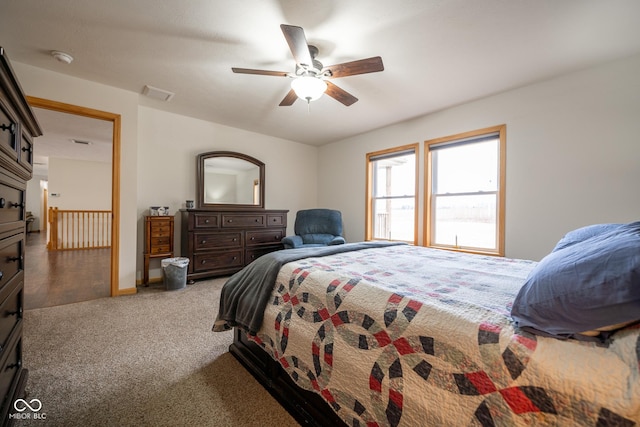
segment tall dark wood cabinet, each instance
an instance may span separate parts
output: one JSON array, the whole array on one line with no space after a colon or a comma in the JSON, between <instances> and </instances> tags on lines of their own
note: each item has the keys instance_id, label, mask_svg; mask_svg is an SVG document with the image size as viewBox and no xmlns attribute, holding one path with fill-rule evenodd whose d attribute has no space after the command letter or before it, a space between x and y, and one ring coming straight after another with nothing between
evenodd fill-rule
<instances>
[{"instance_id":1,"label":"tall dark wood cabinet","mask_svg":"<svg viewBox=\"0 0 640 427\"><path fill-rule=\"evenodd\" d=\"M23 398L28 373L22 364L22 340L26 220L25 222L26 182L32 177L33 151L33 138L43 134L17 80L4 49L0 46L0 395L2 399L0 411L3 426L11 423L10 414L17 412L12 408L16 399Z\"/></svg>"},{"instance_id":2,"label":"tall dark wood cabinet","mask_svg":"<svg viewBox=\"0 0 640 427\"><path fill-rule=\"evenodd\" d=\"M287 210L252 209L248 210L235 209L203 209L181 210L181 248L182 256L190 258L187 277L190 281L201 278L231 274L238 271L255 259L267 253L282 249L281 239L286 236Z\"/></svg>"}]
</instances>

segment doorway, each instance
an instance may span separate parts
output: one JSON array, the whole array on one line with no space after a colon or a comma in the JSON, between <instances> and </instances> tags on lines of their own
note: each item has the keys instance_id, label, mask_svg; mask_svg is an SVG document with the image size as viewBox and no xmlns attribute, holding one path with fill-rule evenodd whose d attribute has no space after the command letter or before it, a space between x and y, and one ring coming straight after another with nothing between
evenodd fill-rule
<instances>
[{"instance_id":1,"label":"doorway","mask_svg":"<svg viewBox=\"0 0 640 427\"><path fill-rule=\"evenodd\" d=\"M57 284L53 282L46 284L51 288L55 286L63 286L67 288L64 292L57 289L58 294L66 292L69 297L65 300L58 297L57 301L72 302L93 299L86 286L93 276L89 273L95 268L107 270L102 273L107 288L100 291L105 295L95 296L117 296L119 292L119 272L118 259L119 251L120 151L121 119L120 115L88 108L35 97L27 97L29 104L35 109L41 109L50 112L66 113L59 117L68 117L74 119L83 118L96 119L102 127L106 124L111 134L111 144L110 187L111 191L110 206L111 225L110 236L111 244L109 249L93 249L78 251L48 251L42 254L46 257L40 257L38 261L31 259L36 269L41 269L37 273L56 275L59 279ZM48 194L49 205L53 206L53 191L44 189ZM47 233L45 229L41 236L33 236L32 243L36 239L45 240ZM41 262L42 258L47 258L47 265ZM47 305L55 305L52 298ZM27 236L27 247L31 236ZM67 140L66 142L70 147L72 142ZM34 164L34 172L39 166ZM38 139L33 144L37 147ZM46 226L48 221L42 221ZM25 285L25 294L27 290Z\"/></svg>"}]
</instances>

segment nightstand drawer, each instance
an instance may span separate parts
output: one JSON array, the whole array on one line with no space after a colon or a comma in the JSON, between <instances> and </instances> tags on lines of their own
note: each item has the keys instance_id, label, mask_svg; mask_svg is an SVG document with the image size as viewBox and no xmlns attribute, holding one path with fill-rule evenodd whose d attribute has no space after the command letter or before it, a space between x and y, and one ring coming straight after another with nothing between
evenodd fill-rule
<instances>
[{"instance_id":1,"label":"nightstand drawer","mask_svg":"<svg viewBox=\"0 0 640 427\"><path fill-rule=\"evenodd\" d=\"M171 253L171 245L167 244L165 245L152 246L150 252L151 255L164 254Z\"/></svg>"},{"instance_id":2,"label":"nightstand drawer","mask_svg":"<svg viewBox=\"0 0 640 427\"><path fill-rule=\"evenodd\" d=\"M219 233L194 233L193 238L193 245L194 251L230 248L228 249L241 248L243 245L242 232L223 232Z\"/></svg>"},{"instance_id":3,"label":"nightstand drawer","mask_svg":"<svg viewBox=\"0 0 640 427\"><path fill-rule=\"evenodd\" d=\"M150 233L152 238L154 237L158 237L169 236L171 233L171 229L170 225L166 225L168 226L157 227L159 226L153 227L152 226Z\"/></svg>"},{"instance_id":4,"label":"nightstand drawer","mask_svg":"<svg viewBox=\"0 0 640 427\"><path fill-rule=\"evenodd\" d=\"M222 227L228 228L229 227L265 227L265 215L261 214L236 215L228 214L230 215L222 214Z\"/></svg>"},{"instance_id":5,"label":"nightstand drawer","mask_svg":"<svg viewBox=\"0 0 640 427\"><path fill-rule=\"evenodd\" d=\"M194 263L193 268L194 272L205 271L218 268L219 269L225 268L240 267L244 264L243 259L243 250L233 250L231 251L217 252L211 253L199 254L194 256Z\"/></svg>"},{"instance_id":6,"label":"nightstand drawer","mask_svg":"<svg viewBox=\"0 0 640 427\"><path fill-rule=\"evenodd\" d=\"M247 231L246 236L246 242L247 246L259 245L280 243L280 242L284 236L284 229L268 229L270 230L258 231Z\"/></svg>"}]
</instances>

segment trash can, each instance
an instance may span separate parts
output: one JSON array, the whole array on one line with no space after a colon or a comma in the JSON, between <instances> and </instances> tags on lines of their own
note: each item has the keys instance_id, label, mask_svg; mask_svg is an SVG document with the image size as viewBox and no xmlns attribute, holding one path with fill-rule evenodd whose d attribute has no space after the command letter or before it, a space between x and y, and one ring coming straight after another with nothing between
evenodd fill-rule
<instances>
[{"instance_id":1,"label":"trash can","mask_svg":"<svg viewBox=\"0 0 640 427\"><path fill-rule=\"evenodd\" d=\"M178 290L186 287L186 283L189 258L179 257L161 259L163 282L167 290Z\"/></svg>"}]
</instances>

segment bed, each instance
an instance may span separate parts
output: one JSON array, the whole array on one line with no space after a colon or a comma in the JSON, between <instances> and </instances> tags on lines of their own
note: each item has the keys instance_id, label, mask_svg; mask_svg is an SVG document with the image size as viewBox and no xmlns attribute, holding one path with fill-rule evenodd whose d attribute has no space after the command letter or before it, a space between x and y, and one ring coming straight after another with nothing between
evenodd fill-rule
<instances>
[{"instance_id":1,"label":"bed","mask_svg":"<svg viewBox=\"0 0 640 427\"><path fill-rule=\"evenodd\" d=\"M283 250L261 257L226 282L213 330L236 329L230 350L299 421L310 425L404 426L508 426L541 425L630 426L640 425L640 328L636 322L591 340L562 339L533 333L516 326L511 316L513 301L538 262L470 254L382 242L364 242L325 248Z\"/></svg>"}]
</instances>

